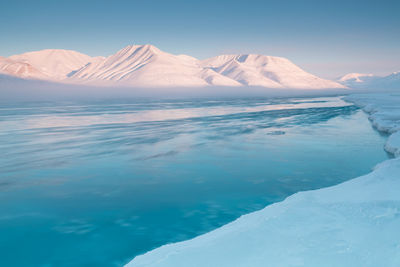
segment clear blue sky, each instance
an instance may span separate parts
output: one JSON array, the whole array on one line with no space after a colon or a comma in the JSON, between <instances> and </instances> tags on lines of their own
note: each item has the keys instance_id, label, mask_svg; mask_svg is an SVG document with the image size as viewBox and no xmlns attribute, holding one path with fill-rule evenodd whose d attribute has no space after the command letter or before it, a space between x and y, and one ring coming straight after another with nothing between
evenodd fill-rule
<instances>
[{"instance_id":1,"label":"clear blue sky","mask_svg":"<svg viewBox=\"0 0 400 267\"><path fill-rule=\"evenodd\" d=\"M400 70L400 0L363 1L285 0L264 1L248 0L237 1L233 0L218 0L176 1L172 0L154 1L149 0L133 1L83 1L70 0L66 1L36 1L2 0L0 4L0 56L7 56L24 52L48 48L57 48L70 49L91 55L109 55L129 44L152 44L167 52L188 54L202 59L224 53L256 53L286 57L310 72L330 79L349 72L368 72L383 74Z\"/></svg>"}]
</instances>

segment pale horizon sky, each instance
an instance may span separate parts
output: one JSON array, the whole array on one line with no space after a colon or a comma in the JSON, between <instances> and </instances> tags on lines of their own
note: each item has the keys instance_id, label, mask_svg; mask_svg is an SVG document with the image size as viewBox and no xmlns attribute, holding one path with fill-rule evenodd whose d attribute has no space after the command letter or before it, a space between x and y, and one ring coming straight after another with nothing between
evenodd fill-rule
<instances>
[{"instance_id":1,"label":"pale horizon sky","mask_svg":"<svg viewBox=\"0 0 400 267\"><path fill-rule=\"evenodd\" d=\"M0 56L5 56L49 48L70 49L93 56L107 56L130 44L152 44L164 51L175 54L186 54L202 59L226 53L252 53L286 57L305 70L322 77L333 79L350 72L371 73L383 75L400 70L400 1L391 0L337 1L310 0L262 1L253 0L243 1L213 1L209 0L197 1L101 1L51 1L40 0L36 1L23 1L1 2L0 31L2 38L0 45Z\"/></svg>"}]
</instances>

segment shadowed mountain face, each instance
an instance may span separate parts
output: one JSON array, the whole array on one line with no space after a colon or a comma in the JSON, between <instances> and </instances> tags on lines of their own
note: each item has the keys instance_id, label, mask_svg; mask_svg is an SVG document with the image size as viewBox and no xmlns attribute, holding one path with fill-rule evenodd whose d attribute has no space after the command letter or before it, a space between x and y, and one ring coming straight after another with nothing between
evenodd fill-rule
<instances>
[{"instance_id":1,"label":"shadowed mountain face","mask_svg":"<svg viewBox=\"0 0 400 267\"><path fill-rule=\"evenodd\" d=\"M8 58L0 58L0 72L18 77L61 81L66 83L83 84L103 86L154 87L193 87L216 86L257 86L271 88L287 88L310 89L337 88L345 88L345 86L335 82L323 79L306 72L285 58L251 54L247 55L223 55L201 61L187 55L175 55L164 52L151 45L131 45L106 58L100 57L91 57L74 51L64 50L45 50L17 55ZM13 64L27 64L27 69L21 74L20 68L11 67Z\"/></svg>"}]
</instances>

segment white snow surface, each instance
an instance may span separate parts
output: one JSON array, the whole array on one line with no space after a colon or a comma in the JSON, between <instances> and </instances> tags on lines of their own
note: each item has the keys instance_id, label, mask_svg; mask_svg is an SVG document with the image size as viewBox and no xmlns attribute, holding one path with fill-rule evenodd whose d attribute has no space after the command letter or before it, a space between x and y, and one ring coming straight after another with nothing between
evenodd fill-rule
<instances>
[{"instance_id":1,"label":"white snow surface","mask_svg":"<svg viewBox=\"0 0 400 267\"><path fill-rule=\"evenodd\" d=\"M391 267L400 267L400 158L394 158L379 164L371 173L332 187L297 193L278 203L268 206L262 210L245 215L235 221L213 231L190 240L173 244L168 244L133 259L127 266L175 266L207 266L211 267L236 266L258 266L289 267L294 266L321 267L353 266L374 267L380 266ZM386 145L386 150L396 153L400 148L399 138L400 112L400 94L384 94L378 95L367 94L350 96L345 99L364 108L370 115L371 120L376 127L391 134Z\"/></svg>"},{"instance_id":2,"label":"white snow surface","mask_svg":"<svg viewBox=\"0 0 400 267\"><path fill-rule=\"evenodd\" d=\"M347 88L343 85L333 81L322 79L303 70L285 58L251 54L245 55L222 55L202 61L187 55L174 55L163 51L151 45L129 45L116 53L106 58L100 57L95 58L70 50L51 49L26 53L9 57L8 59L31 68L27 74L18 70L2 72L6 74L29 78L46 79L68 83L101 86L146 87L187 87L226 86L232 87L243 86L255 86L271 88L308 89L324 89Z\"/></svg>"}]
</instances>

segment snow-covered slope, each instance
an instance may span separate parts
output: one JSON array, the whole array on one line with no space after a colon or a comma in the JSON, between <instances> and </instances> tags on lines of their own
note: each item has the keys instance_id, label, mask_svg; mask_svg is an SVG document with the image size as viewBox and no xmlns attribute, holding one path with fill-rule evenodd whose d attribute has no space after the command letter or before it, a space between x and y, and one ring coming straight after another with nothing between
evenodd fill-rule
<instances>
[{"instance_id":1,"label":"snow-covered slope","mask_svg":"<svg viewBox=\"0 0 400 267\"><path fill-rule=\"evenodd\" d=\"M329 188L297 193L282 202L271 205L259 211L241 217L235 221L218 229L188 241L166 245L135 258L127 266L165 267L200 266L220 267L229 266L250 266L254 267L263 266L286 267L298 266L317 267L357 266L370 267L382 266L389 267L400 267L400 193L400 157L383 162L377 166L372 173ZM378 129L391 133L385 147L388 151L394 152L400 150L400 94L389 95L356 95L346 98L362 107L370 114L370 119Z\"/></svg>"},{"instance_id":2,"label":"snow-covered slope","mask_svg":"<svg viewBox=\"0 0 400 267\"><path fill-rule=\"evenodd\" d=\"M213 70L237 81L244 85L261 86L273 88L306 88L310 89L331 88L343 88L344 86L335 82L323 79L306 72L285 58L250 54L247 55L223 55L202 61L201 65L205 67Z\"/></svg>"},{"instance_id":3,"label":"snow-covered slope","mask_svg":"<svg viewBox=\"0 0 400 267\"><path fill-rule=\"evenodd\" d=\"M8 75L15 76L20 78L35 79L50 79L50 77L43 73L39 70L30 64L29 63L16 61L9 58L0 57L0 73Z\"/></svg>"},{"instance_id":4,"label":"snow-covered slope","mask_svg":"<svg viewBox=\"0 0 400 267\"><path fill-rule=\"evenodd\" d=\"M70 77L69 81L90 83L99 85L106 84L116 84L128 86L158 87L163 86L194 86L198 87L210 85L218 85L235 86L240 84L215 72L202 69L198 64L197 59L187 56L176 56L162 51L151 45L133 45L126 47L103 60L86 65Z\"/></svg>"},{"instance_id":5,"label":"snow-covered slope","mask_svg":"<svg viewBox=\"0 0 400 267\"><path fill-rule=\"evenodd\" d=\"M87 55L74 51L70 50L54 49L45 50L30 52L18 55L11 56L10 59L17 62L26 63L32 66L44 74L51 79L57 80L61 80L66 78L69 73L80 68L95 59Z\"/></svg>"},{"instance_id":6,"label":"snow-covered slope","mask_svg":"<svg viewBox=\"0 0 400 267\"><path fill-rule=\"evenodd\" d=\"M345 75L337 80L342 84L352 88L375 89L393 89L400 88L400 72L395 72L391 74L386 76L379 76L371 74L366 74L352 73Z\"/></svg>"}]
</instances>

